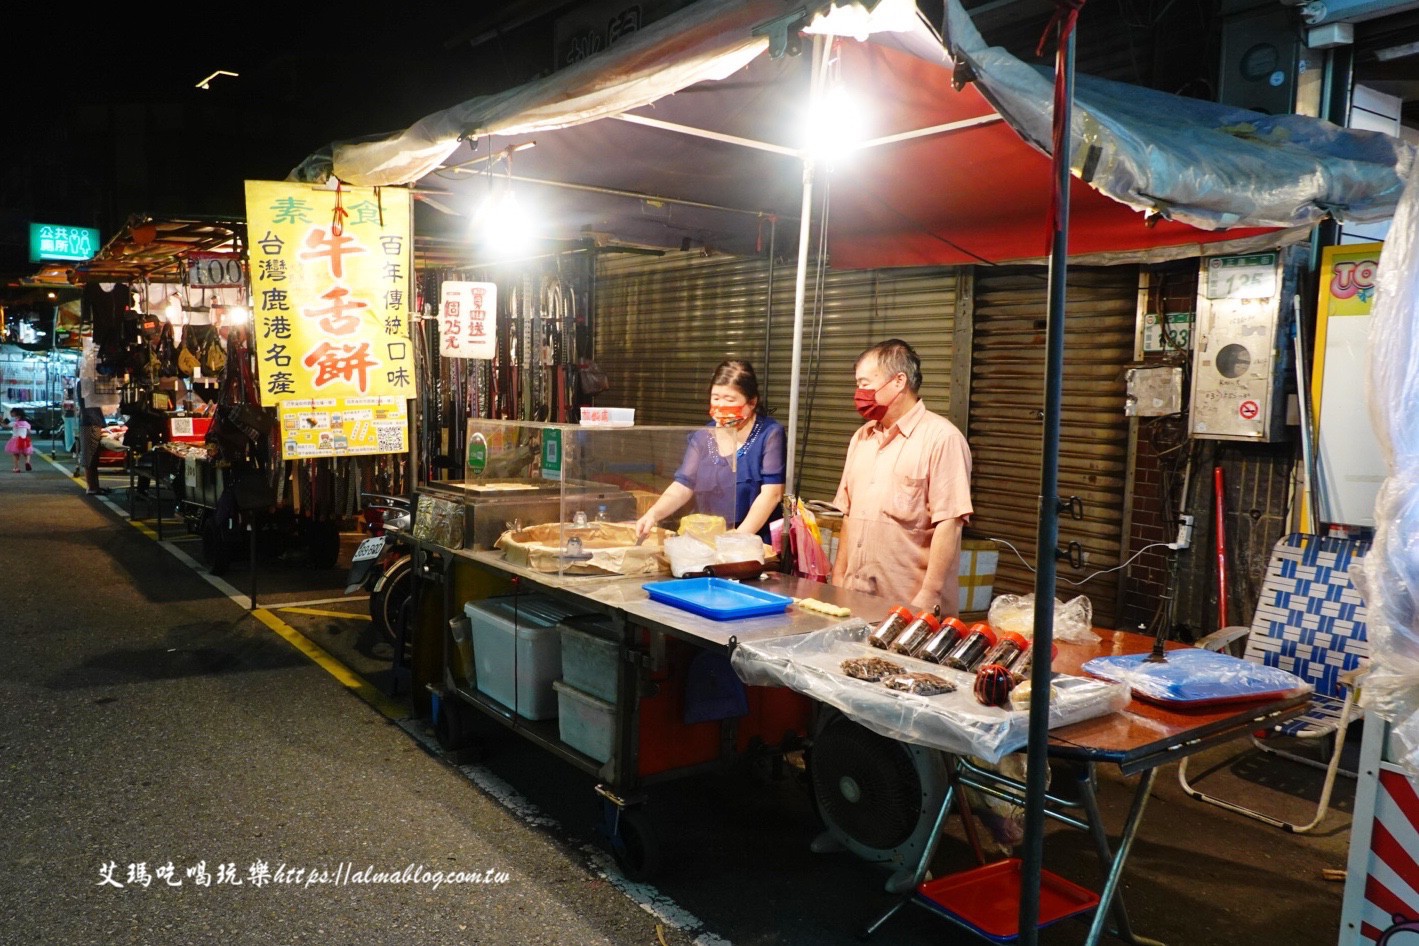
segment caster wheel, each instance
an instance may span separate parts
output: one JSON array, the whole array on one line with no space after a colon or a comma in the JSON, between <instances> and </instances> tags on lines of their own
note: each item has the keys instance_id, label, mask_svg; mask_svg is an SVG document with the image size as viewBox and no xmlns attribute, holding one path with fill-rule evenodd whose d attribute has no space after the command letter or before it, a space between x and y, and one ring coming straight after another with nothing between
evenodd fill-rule
<instances>
[{"instance_id":1,"label":"caster wheel","mask_svg":"<svg viewBox=\"0 0 1419 946\"><path fill-rule=\"evenodd\" d=\"M660 841L648 813L641 807L631 807L620 810L617 833L612 839L612 852L617 864L626 878L633 881L646 881L657 875L661 869L663 859Z\"/></svg>"},{"instance_id":2,"label":"caster wheel","mask_svg":"<svg viewBox=\"0 0 1419 946\"><path fill-rule=\"evenodd\" d=\"M458 762L463 763L480 761L486 757L488 731L479 713L466 705L456 696L448 695L441 700L438 714L434 721L434 731L436 740L443 751L450 756L456 756Z\"/></svg>"}]
</instances>

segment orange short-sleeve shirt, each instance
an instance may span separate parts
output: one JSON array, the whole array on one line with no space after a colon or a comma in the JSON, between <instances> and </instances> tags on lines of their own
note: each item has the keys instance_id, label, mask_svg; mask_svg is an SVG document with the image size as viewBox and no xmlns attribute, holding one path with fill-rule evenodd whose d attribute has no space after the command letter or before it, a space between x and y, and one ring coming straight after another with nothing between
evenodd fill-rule
<instances>
[{"instance_id":1,"label":"orange short-sleeve shirt","mask_svg":"<svg viewBox=\"0 0 1419 946\"><path fill-rule=\"evenodd\" d=\"M878 595L906 605L920 588L926 572L932 535L938 522L970 516L973 510L970 494L971 456L965 436L948 419L928 411L921 400L889 429L872 420L856 430L849 444L843 473L834 503L854 523L852 548L839 548L837 555L847 555L845 587ZM955 613L954 603L946 613Z\"/></svg>"}]
</instances>

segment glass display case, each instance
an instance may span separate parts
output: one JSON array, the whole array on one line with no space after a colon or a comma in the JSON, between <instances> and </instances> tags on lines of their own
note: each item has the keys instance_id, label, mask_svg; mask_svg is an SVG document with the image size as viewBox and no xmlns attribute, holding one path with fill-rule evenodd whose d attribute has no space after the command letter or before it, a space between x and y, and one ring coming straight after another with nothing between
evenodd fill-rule
<instances>
[{"instance_id":1,"label":"glass display case","mask_svg":"<svg viewBox=\"0 0 1419 946\"><path fill-rule=\"evenodd\" d=\"M501 551L510 564L559 575L652 575L669 573L664 544L692 515L711 525L717 517L719 530L735 525L736 461L732 446L724 456L717 447L712 427L644 426L605 427L480 419L469 420L465 480L458 486L467 496L470 549ZM642 538L636 524L662 497L656 525ZM666 490L678 481L681 485L667 495Z\"/></svg>"}]
</instances>

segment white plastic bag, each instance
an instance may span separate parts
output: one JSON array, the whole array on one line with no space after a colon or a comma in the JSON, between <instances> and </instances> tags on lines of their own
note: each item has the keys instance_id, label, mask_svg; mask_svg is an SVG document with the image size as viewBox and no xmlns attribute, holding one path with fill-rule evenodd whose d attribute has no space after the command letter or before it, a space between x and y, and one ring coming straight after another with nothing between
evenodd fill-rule
<instances>
[{"instance_id":1,"label":"white plastic bag","mask_svg":"<svg viewBox=\"0 0 1419 946\"><path fill-rule=\"evenodd\" d=\"M1066 603L1056 599L1053 632L1054 639L1080 643L1098 642L1099 636L1092 630L1092 605L1087 596L1080 595ZM1034 626L1035 595L1022 595L1000 595L992 602L987 621L995 630L1012 631L1032 639Z\"/></svg>"},{"instance_id":2,"label":"white plastic bag","mask_svg":"<svg viewBox=\"0 0 1419 946\"><path fill-rule=\"evenodd\" d=\"M716 563L732 563L752 561L764 562L764 546L758 535L747 535L739 533L726 533L715 536Z\"/></svg>"},{"instance_id":3,"label":"white plastic bag","mask_svg":"<svg viewBox=\"0 0 1419 946\"><path fill-rule=\"evenodd\" d=\"M680 535L666 538L664 544L664 550L670 561L671 572L674 577L681 577L688 573L699 572L716 562L716 550L693 536Z\"/></svg>"}]
</instances>

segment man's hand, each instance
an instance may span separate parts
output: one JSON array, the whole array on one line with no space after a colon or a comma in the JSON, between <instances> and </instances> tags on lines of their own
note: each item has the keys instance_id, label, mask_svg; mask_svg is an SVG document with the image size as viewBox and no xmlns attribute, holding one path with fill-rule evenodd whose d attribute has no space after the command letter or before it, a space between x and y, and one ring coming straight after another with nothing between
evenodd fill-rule
<instances>
[{"instance_id":1,"label":"man's hand","mask_svg":"<svg viewBox=\"0 0 1419 946\"><path fill-rule=\"evenodd\" d=\"M916 613L923 611L930 613L941 604L940 597L936 595L932 595L923 591L919 591L911 600L909 606L912 611ZM943 614L942 617L947 616Z\"/></svg>"}]
</instances>

